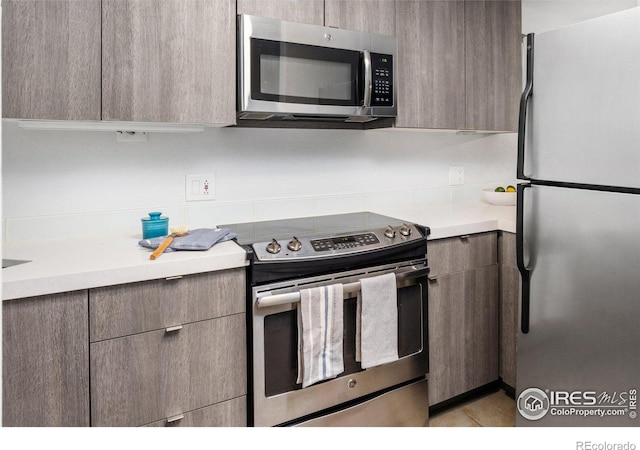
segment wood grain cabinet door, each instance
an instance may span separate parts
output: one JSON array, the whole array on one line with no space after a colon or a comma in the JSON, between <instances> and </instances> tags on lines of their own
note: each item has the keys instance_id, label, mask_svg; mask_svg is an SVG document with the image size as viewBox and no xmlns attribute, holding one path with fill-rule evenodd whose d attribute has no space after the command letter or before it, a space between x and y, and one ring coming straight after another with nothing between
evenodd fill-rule
<instances>
[{"instance_id":1,"label":"wood grain cabinet door","mask_svg":"<svg viewBox=\"0 0 640 450\"><path fill-rule=\"evenodd\" d=\"M90 0L2 0L2 114L4 118L72 120L100 120L101 64L100 1Z\"/></svg>"},{"instance_id":2,"label":"wood grain cabinet door","mask_svg":"<svg viewBox=\"0 0 640 450\"><path fill-rule=\"evenodd\" d=\"M182 329L173 331L158 330L120 338L91 343L91 417L93 426L136 426L145 425L234 398L246 396L246 356L245 313L228 316L184 325Z\"/></svg>"},{"instance_id":3,"label":"wood grain cabinet door","mask_svg":"<svg viewBox=\"0 0 640 450\"><path fill-rule=\"evenodd\" d=\"M395 0L325 0L325 25L332 27L364 32L395 36L396 32L395 19Z\"/></svg>"},{"instance_id":4,"label":"wood grain cabinet door","mask_svg":"<svg viewBox=\"0 0 640 450\"><path fill-rule=\"evenodd\" d=\"M497 249L497 234L494 232L489 232L436 240L428 242L428 252L430 271L430 276L440 276L438 275L463 271L475 268L497 264L498 260Z\"/></svg>"},{"instance_id":5,"label":"wood grain cabinet door","mask_svg":"<svg viewBox=\"0 0 640 450\"><path fill-rule=\"evenodd\" d=\"M401 0L396 3L396 33L398 40L398 114L395 126L409 128L464 129L466 124L465 83L464 1L443 1Z\"/></svg>"},{"instance_id":6,"label":"wood grain cabinet door","mask_svg":"<svg viewBox=\"0 0 640 450\"><path fill-rule=\"evenodd\" d=\"M498 372L498 265L493 265L476 269L439 276L429 281L429 350L430 354L429 389L429 404L434 405L497 380Z\"/></svg>"},{"instance_id":7,"label":"wood grain cabinet door","mask_svg":"<svg viewBox=\"0 0 640 450\"><path fill-rule=\"evenodd\" d=\"M113 121L167 122L176 123L235 124L236 83L235 0L102 0L102 120Z\"/></svg>"},{"instance_id":8,"label":"wood grain cabinet door","mask_svg":"<svg viewBox=\"0 0 640 450\"><path fill-rule=\"evenodd\" d=\"M152 427L247 427L247 400L246 396L242 396L207 407L198 409L190 412L151 423L145 426Z\"/></svg>"},{"instance_id":9,"label":"wood grain cabinet door","mask_svg":"<svg viewBox=\"0 0 640 450\"><path fill-rule=\"evenodd\" d=\"M287 21L304 23L320 25L324 25L324 0L237 0L237 14L245 14L273 18Z\"/></svg>"},{"instance_id":10,"label":"wood grain cabinet door","mask_svg":"<svg viewBox=\"0 0 640 450\"><path fill-rule=\"evenodd\" d=\"M520 274L516 264L516 243L515 234L503 232L499 236L500 276L499 316L500 334L499 373L503 382L514 390L516 386L516 370L517 338L519 326L519 309L521 294Z\"/></svg>"},{"instance_id":11,"label":"wood grain cabinet door","mask_svg":"<svg viewBox=\"0 0 640 450\"><path fill-rule=\"evenodd\" d=\"M88 308L87 291L74 292L7 301L2 302L2 339L3 355L2 404L3 426L47 426L69 426L74 427L89 426L89 379Z\"/></svg>"},{"instance_id":12,"label":"wood grain cabinet door","mask_svg":"<svg viewBox=\"0 0 640 450\"><path fill-rule=\"evenodd\" d=\"M522 88L521 31L521 1L477 1L465 1L465 61L467 106L466 129L504 131L517 131L519 99Z\"/></svg>"},{"instance_id":13,"label":"wood grain cabinet door","mask_svg":"<svg viewBox=\"0 0 640 450\"><path fill-rule=\"evenodd\" d=\"M237 313L242 313L246 310L245 272L243 268L189 275L179 278L159 279L90 289L90 338L92 342L145 332Z\"/></svg>"}]
</instances>

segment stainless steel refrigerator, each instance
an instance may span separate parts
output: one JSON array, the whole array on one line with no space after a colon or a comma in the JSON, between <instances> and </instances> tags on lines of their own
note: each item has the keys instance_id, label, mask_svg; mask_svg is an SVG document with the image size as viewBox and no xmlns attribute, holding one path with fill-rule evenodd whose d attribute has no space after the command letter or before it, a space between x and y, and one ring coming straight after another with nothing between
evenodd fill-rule
<instances>
[{"instance_id":1,"label":"stainless steel refrigerator","mask_svg":"<svg viewBox=\"0 0 640 450\"><path fill-rule=\"evenodd\" d=\"M640 388L640 8L635 8L552 31L527 36L527 83L521 99L518 144L518 184L517 251L522 283L520 311L520 329L517 340L517 426L640 426L638 395Z\"/></svg>"}]
</instances>

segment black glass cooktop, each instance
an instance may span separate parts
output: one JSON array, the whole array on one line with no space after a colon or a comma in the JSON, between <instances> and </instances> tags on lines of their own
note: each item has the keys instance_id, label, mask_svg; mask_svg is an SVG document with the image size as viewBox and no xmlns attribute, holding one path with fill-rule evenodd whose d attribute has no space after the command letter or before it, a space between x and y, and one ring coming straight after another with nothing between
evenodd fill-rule
<instances>
[{"instance_id":1,"label":"black glass cooktop","mask_svg":"<svg viewBox=\"0 0 640 450\"><path fill-rule=\"evenodd\" d=\"M340 234L347 234L379 228L383 228L389 225L394 227L400 226L407 221L369 212L352 213L276 220L246 223L217 225L221 228L227 228L237 234L237 242L242 245L249 245L255 243L269 241L273 239L281 240L290 239L294 236L300 238L325 237Z\"/></svg>"}]
</instances>

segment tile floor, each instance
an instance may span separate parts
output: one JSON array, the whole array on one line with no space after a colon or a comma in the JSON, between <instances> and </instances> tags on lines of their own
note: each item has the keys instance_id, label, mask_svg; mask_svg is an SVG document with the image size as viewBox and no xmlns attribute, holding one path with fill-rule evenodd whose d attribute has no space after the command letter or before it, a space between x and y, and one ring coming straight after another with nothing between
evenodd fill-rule
<instances>
[{"instance_id":1,"label":"tile floor","mask_svg":"<svg viewBox=\"0 0 640 450\"><path fill-rule=\"evenodd\" d=\"M429 423L429 427L511 427L515 426L516 409L515 400L508 396L504 390L486 394L481 397L472 399L466 402L446 410L441 411L431 416Z\"/></svg>"}]
</instances>

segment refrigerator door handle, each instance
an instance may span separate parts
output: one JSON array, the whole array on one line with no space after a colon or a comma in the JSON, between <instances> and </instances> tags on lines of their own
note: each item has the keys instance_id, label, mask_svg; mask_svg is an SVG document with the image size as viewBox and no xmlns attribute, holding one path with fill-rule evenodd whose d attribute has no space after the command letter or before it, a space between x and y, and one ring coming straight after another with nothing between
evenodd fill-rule
<instances>
[{"instance_id":1,"label":"refrigerator door handle","mask_svg":"<svg viewBox=\"0 0 640 450\"><path fill-rule=\"evenodd\" d=\"M526 266L524 260L524 195L525 189L532 186L527 183L520 183L517 187L517 205L516 228L516 248L517 266L521 275L522 292L521 293L521 332L526 335L529 331L530 295L530 271Z\"/></svg>"},{"instance_id":2,"label":"refrigerator door handle","mask_svg":"<svg viewBox=\"0 0 640 450\"><path fill-rule=\"evenodd\" d=\"M527 58L526 84L520 100L518 132L517 174L517 179L527 180L531 179L524 174L525 153L526 121L526 116L529 100L532 94L533 88L533 61L534 39L534 33L529 33L526 38Z\"/></svg>"}]
</instances>

